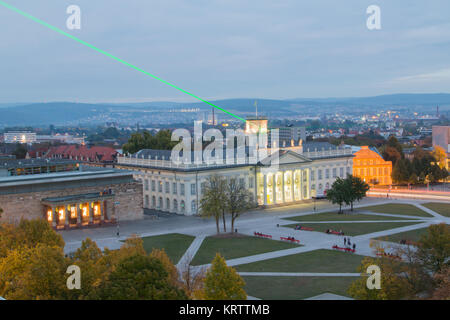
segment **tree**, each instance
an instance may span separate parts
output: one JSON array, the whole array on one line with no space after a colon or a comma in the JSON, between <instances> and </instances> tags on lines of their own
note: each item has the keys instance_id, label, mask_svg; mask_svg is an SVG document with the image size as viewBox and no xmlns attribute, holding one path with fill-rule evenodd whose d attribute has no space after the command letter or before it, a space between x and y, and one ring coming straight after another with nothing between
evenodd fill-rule
<instances>
[{"instance_id":1,"label":"tree","mask_svg":"<svg viewBox=\"0 0 450 320\"><path fill-rule=\"evenodd\" d=\"M396 148L388 146L386 146L383 151L382 154L383 157L385 161L392 161L393 165L394 165L402 158L401 154Z\"/></svg>"},{"instance_id":2,"label":"tree","mask_svg":"<svg viewBox=\"0 0 450 320\"><path fill-rule=\"evenodd\" d=\"M26 147L26 145L17 143L19 144L16 144L16 149L11 153L16 156L17 159L25 159L26 156L28 151Z\"/></svg>"},{"instance_id":3,"label":"tree","mask_svg":"<svg viewBox=\"0 0 450 320\"><path fill-rule=\"evenodd\" d=\"M360 202L359 201L363 199L366 195L366 194L369 189L369 185L366 183L361 179L352 175L348 175L346 179L344 181L345 186L344 191L346 191L345 194L345 201L346 203L351 205L351 211L353 211L353 203L356 201Z\"/></svg>"},{"instance_id":4,"label":"tree","mask_svg":"<svg viewBox=\"0 0 450 320\"><path fill-rule=\"evenodd\" d=\"M99 292L100 299L115 300L162 300L185 299L187 298L184 291L175 286L171 283L169 275L162 262L158 259L147 255L138 254L137 253L120 260L117 265L110 274L105 282L100 285Z\"/></svg>"},{"instance_id":5,"label":"tree","mask_svg":"<svg viewBox=\"0 0 450 320\"><path fill-rule=\"evenodd\" d=\"M404 298L411 290L408 281L401 274L405 268L401 262L387 257L379 258L366 257L362 260L361 265L358 269L362 276L360 277L351 284L348 290L349 295L354 298L360 300L396 300ZM375 265L379 267L381 271L380 277L381 287L380 289L368 289L367 284L368 275L366 275L367 268L372 265Z\"/></svg>"},{"instance_id":6,"label":"tree","mask_svg":"<svg viewBox=\"0 0 450 320\"><path fill-rule=\"evenodd\" d=\"M450 300L450 267L446 267L442 268L440 272L436 273L434 277L434 281L436 284L436 288L432 295L431 299L436 300Z\"/></svg>"},{"instance_id":7,"label":"tree","mask_svg":"<svg viewBox=\"0 0 450 320\"><path fill-rule=\"evenodd\" d=\"M218 252L212 262L211 266L206 273L204 284L204 290L203 297L207 300L245 300L247 296L244 290L245 283L241 276L232 267L228 267L224 258L219 253Z\"/></svg>"},{"instance_id":8,"label":"tree","mask_svg":"<svg viewBox=\"0 0 450 320\"><path fill-rule=\"evenodd\" d=\"M400 184L408 182L410 174L409 165L408 167L409 161L408 159L399 159L394 166L392 173L392 178L395 182Z\"/></svg>"},{"instance_id":9,"label":"tree","mask_svg":"<svg viewBox=\"0 0 450 320\"><path fill-rule=\"evenodd\" d=\"M337 178L333 183L330 189L327 190L327 192L326 196L328 200L334 204L339 204L339 213L342 213L342 204L347 200L348 202L349 197L348 195L349 191L347 187L349 186L345 182L343 178L337 177Z\"/></svg>"},{"instance_id":10,"label":"tree","mask_svg":"<svg viewBox=\"0 0 450 320\"><path fill-rule=\"evenodd\" d=\"M434 151L433 149L432 155L437 163L441 169L446 167L447 155L444 149L441 147L437 145L435 146L434 147Z\"/></svg>"},{"instance_id":11,"label":"tree","mask_svg":"<svg viewBox=\"0 0 450 320\"><path fill-rule=\"evenodd\" d=\"M132 134L132 135L128 142L124 144L122 148L125 153L135 153L140 150L145 149L170 150L179 142L175 141L171 141L171 134L170 130L159 130L154 136L147 131L140 132Z\"/></svg>"},{"instance_id":12,"label":"tree","mask_svg":"<svg viewBox=\"0 0 450 320\"><path fill-rule=\"evenodd\" d=\"M225 195L226 193L226 210L231 216L231 228L233 233L235 229L234 228L235 220L244 212L256 206L256 205L252 199L252 194L246 189L244 184L239 182L236 178L232 178L227 181Z\"/></svg>"},{"instance_id":13,"label":"tree","mask_svg":"<svg viewBox=\"0 0 450 320\"><path fill-rule=\"evenodd\" d=\"M202 197L200 201L200 212L201 216L205 217L209 217L213 216L216 221L216 225L217 233L220 233L219 222L220 216L222 213L224 233L226 230L225 218L226 188L226 181L220 176L215 175L208 178L205 185Z\"/></svg>"},{"instance_id":14,"label":"tree","mask_svg":"<svg viewBox=\"0 0 450 320\"><path fill-rule=\"evenodd\" d=\"M418 247L416 255L417 259L427 271L435 273L440 272L442 268L450 266L449 256L450 258L450 227L444 223L440 223L442 224L430 225L426 234L422 236L418 243Z\"/></svg>"},{"instance_id":15,"label":"tree","mask_svg":"<svg viewBox=\"0 0 450 320\"><path fill-rule=\"evenodd\" d=\"M18 247L10 251L7 256L0 260L0 296L13 300L35 300L64 299L67 293L66 280L66 273L68 262L64 255L62 248L55 246L50 246L40 243L32 247Z\"/></svg>"}]
</instances>

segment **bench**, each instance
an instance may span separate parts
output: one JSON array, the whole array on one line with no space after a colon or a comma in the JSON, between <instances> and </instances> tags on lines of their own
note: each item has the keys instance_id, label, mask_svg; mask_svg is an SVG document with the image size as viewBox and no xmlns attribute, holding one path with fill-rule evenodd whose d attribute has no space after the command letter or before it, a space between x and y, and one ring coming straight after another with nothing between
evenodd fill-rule
<instances>
[{"instance_id":1,"label":"bench","mask_svg":"<svg viewBox=\"0 0 450 320\"><path fill-rule=\"evenodd\" d=\"M303 227L297 228L297 227L293 229L298 230L309 231L313 231L313 228L307 227Z\"/></svg>"},{"instance_id":2,"label":"bench","mask_svg":"<svg viewBox=\"0 0 450 320\"><path fill-rule=\"evenodd\" d=\"M349 248L344 247L340 247L336 245L333 245L332 248L336 250L339 250L349 252L355 253L356 250Z\"/></svg>"},{"instance_id":3,"label":"bench","mask_svg":"<svg viewBox=\"0 0 450 320\"><path fill-rule=\"evenodd\" d=\"M268 238L272 239L272 236L270 235L265 234L258 232L254 232L254 236L262 237L264 238Z\"/></svg>"},{"instance_id":4,"label":"bench","mask_svg":"<svg viewBox=\"0 0 450 320\"><path fill-rule=\"evenodd\" d=\"M294 238L280 237L280 240L288 241L297 243L299 244L300 242L301 241Z\"/></svg>"},{"instance_id":5,"label":"bench","mask_svg":"<svg viewBox=\"0 0 450 320\"><path fill-rule=\"evenodd\" d=\"M376 253L377 256L382 256L387 257L393 259L401 260L403 259L399 256L397 255L389 254L384 252L382 253Z\"/></svg>"},{"instance_id":6,"label":"bench","mask_svg":"<svg viewBox=\"0 0 450 320\"><path fill-rule=\"evenodd\" d=\"M324 232L328 234L340 235L344 235L344 233L342 232L340 232L332 230L328 230Z\"/></svg>"}]
</instances>

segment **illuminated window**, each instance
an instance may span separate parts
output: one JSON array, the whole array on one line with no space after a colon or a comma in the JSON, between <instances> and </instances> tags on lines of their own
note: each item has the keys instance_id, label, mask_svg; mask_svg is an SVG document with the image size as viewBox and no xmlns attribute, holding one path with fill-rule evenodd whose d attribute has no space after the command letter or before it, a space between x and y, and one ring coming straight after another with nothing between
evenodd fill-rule
<instances>
[{"instance_id":1,"label":"illuminated window","mask_svg":"<svg viewBox=\"0 0 450 320\"><path fill-rule=\"evenodd\" d=\"M48 210L47 213L47 219L50 223L51 222L53 217L52 216L52 210Z\"/></svg>"}]
</instances>

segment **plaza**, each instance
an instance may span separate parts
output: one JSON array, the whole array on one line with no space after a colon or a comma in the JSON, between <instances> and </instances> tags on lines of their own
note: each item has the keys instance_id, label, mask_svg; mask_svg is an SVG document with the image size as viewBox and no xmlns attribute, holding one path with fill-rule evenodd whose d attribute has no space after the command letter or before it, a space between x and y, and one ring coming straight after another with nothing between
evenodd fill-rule
<instances>
[{"instance_id":1,"label":"plaza","mask_svg":"<svg viewBox=\"0 0 450 320\"><path fill-rule=\"evenodd\" d=\"M308 299L324 294L323 298L335 295L347 297L346 291L350 283L360 276L356 269L364 256L375 256L370 244L372 240L377 239L388 246L399 245L399 238L389 242L383 242L396 234L414 234L433 224L450 222L449 217L427 208L432 207L450 211L450 202L436 202L432 205L426 200L390 200L374 198L367 198L354 208L353 218L346 209L346 215L335 215L336 208L326 201L318 201L315 205L311 202L283 207L277 207L248 212L237 220L238 237L228 238L216 235L215 222L195 216L185 216L170 214L162 214L158 218L146 215L145 219L138 222L129 221L120 224L120 236L117 238L116 227L104 227L93 230L70 230L61 232L66 242L65 252L72 252L80 246L82 240L88 237L96 241L100 248L118 249L127 237L136 234L152 245L147 245L148 251L152 248L167 248L174 262L181 271L189 262L196 271L208 268L211 254L216 250L225 256L228 266L234 266L247 283L246 291L251 299ZM332 234L326 234L323 229L337 223L361 230L357 235L346 235L356 246L356 253L350 253L333 250L334 245L343 246L343 237ZM313 231L294 230L291 224L307 224L313 227ZM281 238L292 237L299 240L299 245L280 240ZM272 239L261 239L254 236L255 232L271 235Z\"/></svg>"}]
</instances>

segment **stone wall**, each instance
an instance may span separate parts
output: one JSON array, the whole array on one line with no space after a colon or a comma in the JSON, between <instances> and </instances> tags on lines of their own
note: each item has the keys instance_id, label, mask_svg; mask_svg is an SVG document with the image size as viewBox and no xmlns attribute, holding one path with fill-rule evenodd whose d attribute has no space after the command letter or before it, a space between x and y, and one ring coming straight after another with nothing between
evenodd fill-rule
<instances>
[{"instance_id":1,"label":"stone wall","mask_svg":"<svg viewBox=\"0 0 450 320\"><path fill-rule=\"evenodd\" d=\"M44 207L40 201L45 198L100 192L106 189L111 188L115 196L114 199L108 200L108 218L112 217L112 211L120 221L127 220L135 220L143 218L143 205L142 184L135 182L128 183L102 185L95 187L89 187L67 188L63 189L14 194L0 195L0 208L4 209L1 215L0 222L18 223L22 218L27 219L45 218Z\"/></svg>"}]
</instances>

